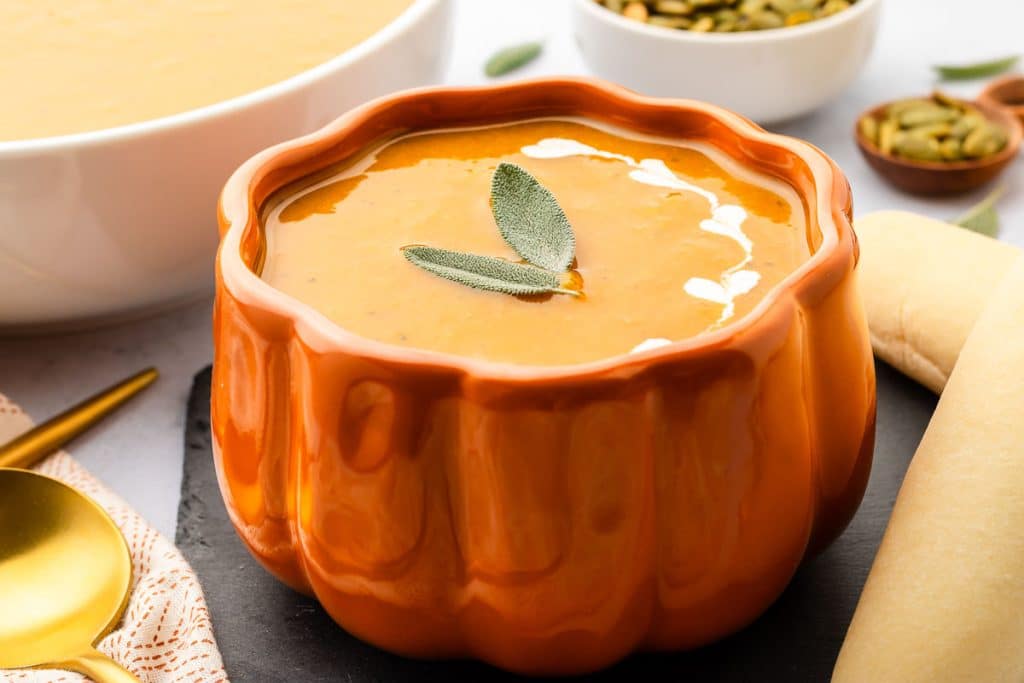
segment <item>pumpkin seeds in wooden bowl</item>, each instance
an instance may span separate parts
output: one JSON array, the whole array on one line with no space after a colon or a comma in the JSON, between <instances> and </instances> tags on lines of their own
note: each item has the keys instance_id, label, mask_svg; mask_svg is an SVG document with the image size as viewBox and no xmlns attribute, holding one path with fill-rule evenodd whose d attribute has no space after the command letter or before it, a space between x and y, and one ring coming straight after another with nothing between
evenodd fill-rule
<instances>
[{"instance_id":1,"label":"pumpkin seeds in wooden bowl","mask_svg":"<svg viewBox=\"0 0 1024 683\"><path fill-rule=\"evenodd\" d=\"M877 172L898 187L917 194L946 194L968 191L992 180L1002 171L1017 153L1022 135L1020 123L1005 109L981 102L965 102L937 92L929 97L903 99L881 105L866 112L859 118L855 130L855 138L864 157Z\"/></svg>"},{"instance_id":2,"label":"pumpkin seeds in wooden bowl","mask_svg":"<svg viewBox=\"0 0 1024 683\"><path fill-rule=\"evenodd\" d=\"M655 26L704 33L721 33L782 28L801 24L830 16L849 8L857 0L594 0L599 4L628 18Z\"/></svg>"}]
</instances>

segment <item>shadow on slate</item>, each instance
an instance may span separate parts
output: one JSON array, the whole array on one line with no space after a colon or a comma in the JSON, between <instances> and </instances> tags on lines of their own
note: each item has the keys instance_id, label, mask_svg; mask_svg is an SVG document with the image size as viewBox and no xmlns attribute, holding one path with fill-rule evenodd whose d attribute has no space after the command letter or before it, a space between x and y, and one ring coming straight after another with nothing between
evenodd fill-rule
<instances>
[{"instance_id":1,"label":"shadow on slate","mask_svg":"<svg viewBox=\"0 0 1024 683\"><path fill-rule=\"evenodd\" d=\"M523 679L475 662L420 662L397 657L360 642L337 627L315 601L280 585L249 556L230 524L219 493L212 460L209 419L210 370L197 374L189 403L185 440L186 452L176 541L198 574L205 591L220 649L231 681L393 683L420 681L511 681ZM799 683L827 681L907 466L935 407L936 397L887 366L878 363L878 429L874 465L865 500L846 532L824 553L801 568L786 592L761 618L744 631L720 643L689 653L636 655L603 672L574 680L601 681L678 681L726 683L744 681Z\"/></svg>"}]
</instances>

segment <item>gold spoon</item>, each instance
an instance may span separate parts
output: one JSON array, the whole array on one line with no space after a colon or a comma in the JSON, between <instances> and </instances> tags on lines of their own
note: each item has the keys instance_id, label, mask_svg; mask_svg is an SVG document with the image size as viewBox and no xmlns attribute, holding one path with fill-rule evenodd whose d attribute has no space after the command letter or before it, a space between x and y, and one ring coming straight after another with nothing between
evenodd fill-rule
<instances>
[{"instance_id":1,"label":"gold spoon","mask_svg":"<svg viewBox=\"0 0 1024 683\"><path fill-rule=\"evenodd\" d=\"M129 549L117 526L100 506L68 485L29 470L0 469L0 650L0 668L51 667L75 670L101 683L139 683L132 674L94 648L94 644L117 624L128 602L132 568Z\"/></svg>"},{"instance_id":2,"label":"gold spoon","mask_svg":"<svg viewBox=\"0 0 1024 683\"><path fill-rule=\"evenodd\" d=\"M94 644L117 625L128 601L132 570L129 549L117 526L100 506L70 486L35 472L4 467L28 467L98 421L155 380L158 373L151 367L93 396L0 447L0 645L0 668L53 667L78 671L101 683L137 683L137 678L94 648Z\"/></svg>"},{"instance_id":3,"label":"gold spoon","mask_svg":"<svg viewBox=\"0 0 1024 683\"><path fill-rule=\"evenodd\" d=\"M28 467L36 461L58 449L67 442L93 425L151 383L159 376L155 368L148 368L90 397L5 444L0 445L0 467Z\"/></svg>"}]
</instances>

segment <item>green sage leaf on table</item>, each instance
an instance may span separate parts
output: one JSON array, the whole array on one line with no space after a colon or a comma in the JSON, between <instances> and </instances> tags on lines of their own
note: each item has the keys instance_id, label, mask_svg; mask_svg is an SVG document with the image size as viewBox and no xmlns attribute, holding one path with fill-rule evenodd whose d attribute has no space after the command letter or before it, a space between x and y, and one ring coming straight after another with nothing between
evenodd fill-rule
<instances>
[{"instance_id":1,"label":"green sage leaf on table","mask_svg":"<svg viewBox=\"0 0 1024 683\"><path fill-rule=\"evenodd\" d=\"M403 255L413 264L436 275L461 284L484 290L514 295L532 295L554 293L578 296L579 292L562 287L560 274L533 265L518 263L494 257L466 253L422 245L413 245L402 248Z\"/></svg>"},{"instance_id":2,"label":"green sage leaf on table","mask_svg":"<svg viewBox=\"0 0 1024 683\"><path fill-rule=\"evenodd\" d=\"M484 72L489 77L498 77L521 67L532 61L539 56L542 50L542 42L529 42L504 48L498 51L489 58L485 65Z\"/></svg>"},{"instance_id":3,"label":"green sage leaf on table","mask_svg":"<svg viewBox=\"0 0 1024 683\"><path fill-rule=\"evenodd\" d=\"M503 238L520 256L533 265L553 271L566 271L575 258L575 237L571 226L563 210L549 190L542 185L528 172L518 165L504 162L499 164L492 177L491 196L491 206L495 221Z\"/></svg>"},{"instance_id":4,"label":"green sage leaf on table","mask_svg":"<svg viewBox=\"0 0 1024 683\"><path fill-rule=\"evenodd\" d=\"M999 231L999 217L995 206L1005 189L1000 187L994 191L960 217L954 221L956 225L993 238L997 236Z\"/></svg>"},{"instance_id":5,"label":"green sage leaf on table","mask_svg":"<svg viewBox=\"0 0 1024 683\"><path fill-rule=\"evenodd\" d=\"M1015 66L1020 59L1019 54L977 63L958 65L935 65L934 69L943 80L966 80L983 78L996 75L1008 70Z\"/></svg>"}]
</instances>

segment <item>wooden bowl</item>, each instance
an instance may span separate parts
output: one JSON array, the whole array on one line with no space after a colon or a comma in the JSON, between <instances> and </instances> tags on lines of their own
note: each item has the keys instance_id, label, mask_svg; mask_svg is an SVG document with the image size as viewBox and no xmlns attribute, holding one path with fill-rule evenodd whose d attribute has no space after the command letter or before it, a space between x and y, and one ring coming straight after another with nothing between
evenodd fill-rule
<instances>
[{"instance_id":1,"label":"wooden bowl","mask_svg":"<svg viewBox=\"0 0 1024 683\"><path fill-rule=\"evenodd\" d=\"M978 102L994 107L1003 107L1012 113L1024 125L1024 76L1018 75L1009 75L992 82L984 88L978 98Z\"/></svg>"},{"instance_id":2,"label":"wooden bowl","mask_svg":"<svg viewBox=\"0 0 1024 683\"><path fill-rule=\"evenodd\" d=\"M1024 131L1018 118L1006 107L980 100L972 104L991 121L1005 128L1008 134L1008 141L1003 150L996 154L982 159L951 162L914 161L884 154L862 134L857 123L854 127L855 138L862 154L872 168L892 184L909 193L924 195L942 195L968 192L994 180L1008 165L1018 153ZM857 119L858 123L865 115L880 118L893 102L887 102L865 111Z\"/></svg>"}]
</instances>

